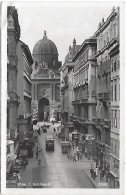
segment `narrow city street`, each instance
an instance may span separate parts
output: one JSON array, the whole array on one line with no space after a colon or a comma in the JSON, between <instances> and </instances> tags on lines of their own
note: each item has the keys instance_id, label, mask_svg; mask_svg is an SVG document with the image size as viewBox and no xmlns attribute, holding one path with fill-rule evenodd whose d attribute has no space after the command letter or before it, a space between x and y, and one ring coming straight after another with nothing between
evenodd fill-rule
<instances>
[{"instance_id":1,"label":"narrow city street","mask_svg":"<svg viewBox=\"0 0 127 195\"><path fill-rule=\"evenodd\" d=\"M61 145L60 141L56 135L56 132L54 133L53 129L55 125L54 126L50 126L47 133L41 133L41 134L38 138L38 142L42 149L41 156L41 165L39 168L37 165L37 160L35 160L34 169L33 167L31 171L32 173L32 185L37 187L41 187L62 188L93 188L93 187L87 176L80 165L78 161L77 162L73 162L73 160L68 159L66 154L62 154L61 149ZM46 151L45 146L45 137L49 134L54 136L55 147L55 151ZM24 170L23 176L25 179L25 175L27 175L27 167L26 169L26 173ZM26 181L21 180L22 183ZM36 156L32 157L35 158L35 157ZM30 166L29 163L28 166Z\"/></svg>"},{"instance_id":2,"label":"narrow city street","mask_svg":"<svg viewBox=\"0 0 127 195\"><path fill-rule=\"evenodd\" d=\"M7 38L7 94L4 93L7 103L6 114L6 125L3 129L6 133L6 146L6 188L106 188L111 188L116 189L120 188L120 167L121 163L120 152L120 117L121 113L120 108L120 46L119 28L120 12L120 6L103 7L99 6L88 7L83 3L77 10L77 6L72 7L70 16L70 3L65 6L57 5L59 6L43 6L43 2L39 7L35 5L36 11L30 5L30 13L24 2L23 8L19 2L19 5L7 6ZM27 33L29 27L33 30ZM35 28L32 27L35 23Z\"/></svg>"}]
</instances>

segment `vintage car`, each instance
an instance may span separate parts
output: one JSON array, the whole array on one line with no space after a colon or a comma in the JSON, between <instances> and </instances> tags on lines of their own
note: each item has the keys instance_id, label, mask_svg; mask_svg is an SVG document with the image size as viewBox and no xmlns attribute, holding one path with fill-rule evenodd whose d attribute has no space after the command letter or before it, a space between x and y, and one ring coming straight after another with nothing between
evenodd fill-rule
<instances>
[{"instance_id":1,"label":"vintage car","mask_svg":"<svg viewBox=\"0 0 127 195\"><path fill-rule=\"evenodd\" d=\"M54 137L51 135L49 135L45 137L45 139L46 151L50 150L54 151Z\"/></svg>"},{"instance_id":2,"label":"vintage car","mask_svg":"<svg viewBox=\"0 0 127 195\"><path fill-rule=\"evenodd\" d=\"M61 147L62 153L67 153L68 151L69 149L70 151L71 145L69 141L61 141Z\"/></svg>"}]
</instances>

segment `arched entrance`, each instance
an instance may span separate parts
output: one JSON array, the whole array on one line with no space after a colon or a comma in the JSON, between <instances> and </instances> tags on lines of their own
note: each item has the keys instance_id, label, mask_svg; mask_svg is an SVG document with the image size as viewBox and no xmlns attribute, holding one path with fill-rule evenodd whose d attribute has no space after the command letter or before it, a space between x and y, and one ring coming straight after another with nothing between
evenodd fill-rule
<instances>
[{"instance_id":1,"label":"arched entrance","mask_svg":"<svg viewBox=\"0 0 127 195\"><path fill-rule=\"evenodd\" d=\"M49 117L49 100L48 99L44 97L45 98L40 99L40 100L38 104L38 111L39 121L48 121Z\"/></svg>"}]
</instances>

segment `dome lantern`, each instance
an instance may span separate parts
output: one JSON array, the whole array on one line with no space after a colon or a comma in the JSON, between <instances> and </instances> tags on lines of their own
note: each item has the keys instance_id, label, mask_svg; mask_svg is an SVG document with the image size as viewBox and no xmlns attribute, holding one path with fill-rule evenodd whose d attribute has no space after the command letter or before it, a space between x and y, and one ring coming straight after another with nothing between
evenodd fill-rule
<instances>
[{"instance_id":1,"label":"dome lantern","mask_svg":"<svg viewBox=\"0 0 127 195\"><path fill-rule=\"evenodd\" d=\"M47 34L45 30L44 32L43 39L44 37L47 38Z\"/></svg>"}]
</instances>

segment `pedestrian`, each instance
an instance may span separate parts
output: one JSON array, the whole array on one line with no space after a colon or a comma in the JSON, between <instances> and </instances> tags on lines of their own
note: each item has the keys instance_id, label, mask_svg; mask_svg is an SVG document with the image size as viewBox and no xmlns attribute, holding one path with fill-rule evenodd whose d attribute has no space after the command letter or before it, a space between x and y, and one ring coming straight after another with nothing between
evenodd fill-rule
<instances>
[{"instance_id":1,"label":"pedestrian","mask_svg":"<svg viewBox=\"0 0 127 195\"><path fill-rule=\"evenodd\" d=\"M104 175L103 177L103 171L101 169L100 174L100 181L104 181L103 180Z\"/></svg>"},{"instance_id":2,"label":"pedestrian","mask_svg":"<svg viewBox=\"0 0 127 195\"><path fill-rule=\"evenodd\" d=\"M74 151L74 143L72 141L72 147Z\"/></svg>"},{"instance_id":3,"label":"pedestrian","mask_svg":"<svg viewBox=\"0 0 127 195\"><path fill-rule=\"evenodd\" d=\"M23 161L23 170L25 170L26 165L26 161L24 159Z\"/></svg>"},{"instance_id":4,"label":"pedestrian","mask_svg":"<svg viewBox=\"0 0 127 195\"><path fill-rule=\"evenodd\" d=\"M91 178L93 177L93 168L91 166L90 170Z\"/></svg>"},{"instance_id":5,"label":"pedestrian","mask_svg":"<svg viewBox=\"0 0 127 195\"><path fill-rule=\"evenodd\" d=\"M105 171L103 167L102 172L102 177L106 176L105 175Z\"/></svg>"},{"instance_id":6,"label":"pedestrian","mask_svg":"<svg viewBox=\"0 0 127 195\"><path fill-rule=\"evenodd\" d=\"M98 175L98 166L96 166L96 178Z\"/></svg>"},{"instance_id":7,"label":"pedestrian","mask_svg":"<svg viewBox=\"0 0 127 195\"><path fill-rule=\"evenodd\" d=\"M96 176L96 172L94 168L93 170L93 180L95 180Z\"/></svg>"},{"instance_id":8,"label":"pedestrian","mask_svg":"<svg viewBox=\"0 0 127 195\"><path fill-rule=\"evenodd\" d=\"M40 147L38 150L38 166L42 165L41 164L41 153L42 149Z\"/></svg>"},{"instance_id":9,"label":"pedestrian","mask_svg":"<svg viewBox=\"0 0 127 195\"><path fill-rule=\"evenodd\" d=\"M39 146L37 146L36 151L36 159L38 159L38 152Z\"/></svg>"},{"instance_id":10,"label":"pedestrian","mask_svg":"<svg viewBox=\"0 0 127 195\"><path fill-rule=\"evenodd\" d=\"M80 153L78 149L77 153L78 161L80 158Z\"/></svg>"},{"instance_id":11,"label":"pedestrian","mask_svg":"<svg viewBox=\"0 0 127 195\"><path fill-rule=\"evenodd\" d=\"M18 182L20 182L21 178L20 172L17 173Z\"/></svg>"},{"instance_id":12,"label":"pedestrian","mask_svg":"<svg viewBox=\"0 0 127 195\"><path fill-rule=\"evenodd\" d=\"M73 163L75 161L76 163L76 153L74 151L73 159Z\"/></svg>"},{"instance_id":13,"label":"pedestrian","mask_svg":"<svg viewBox=\"0 0 127 195\"><path fill-rule=\"evenodd\" d=\"M54 127L53 131L54 129L54 134L56 130Z\"/></svg>"}]
</instances>

